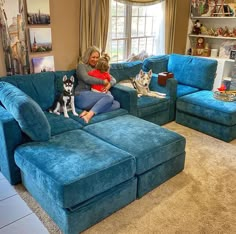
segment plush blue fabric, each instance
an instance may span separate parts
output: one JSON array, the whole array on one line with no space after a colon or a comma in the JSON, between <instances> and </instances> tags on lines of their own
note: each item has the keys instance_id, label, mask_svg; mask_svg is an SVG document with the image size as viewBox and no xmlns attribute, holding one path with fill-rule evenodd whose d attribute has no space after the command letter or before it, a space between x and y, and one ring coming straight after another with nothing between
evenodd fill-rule
<instances>
[{"instance_id":1,"label":"plush blue fabric","mask_svg":"<svg viewBox=\"0 0 236 234\"><path fill-rule=\"evenodd\" d=\"M73 130L64 134L56 135L46 142L29 143L21 145L15 150L15 160L20 169L26 174L30 175L41 191L47 188L47 195L60 206L66 208L70 208L95 196L133 177L135 173L135 158L129 154L97 138L82 130Z\"/></svg>"},{"instance_id":2,"label":"plush blue fabric","mask_svg":"<svg viewBox=\"0 0 236 234\"><path fill-rule=\"evenodd\" d=\"M115 100L118 100L120 104L121 108L122 108L126 109L129 113L133 115L137 115L137 99L138 99L136 90L119 84L116 84L115 86L111 88L112 95L114 96Z\"/></svg>"},{"instance_id":3,"label":"plush blue fabric","mask_svg":"<svg viewBox=\"0 0 236 234\"><path fill-rule=\"evenodd\" d=\"M180 97L177 101L177 109L181 111L207 120L228 126L236 125L236 102L225 102L214 98L213 94L215 94L211 91L200 91L195 93L194 93Z\"/></svg>"},{"instance_id":4,"label":"plush blue fabric","mask_svg":"<svg viewBox=\"0 0 236 234\"><path fill-rule=\"evenodd\" d=\"M84 120L83 119L78 117L79 116L74 116L70 111L69 114L70 118L71 118L77 122L82 126L88 125L89 124L93 124L99 122L116 117L117 116L121 116L125 114L127 114L127 110L120 108L119 109L109 112L99 114L94 116L88 124L84 122ZM76 109L78 114L82 112L82 110L80 109Z\"/></svg>"},{"instance_id":5,"label":"plush blue fabric","mask_svg":"<svg viewBox=\"0 0 236 234\"><path fill-rule=\"evenodd\" d=\"M160 112L165 110L169 110L169 99L167 98L158 98L145 96L141 96L143 97L138 98L138 102L137 107L138 105L138 112L137 110L138 116L138 117L142 118L142 117L153 114L156 114Z\"/></svg>"},{"instance_id":6,"label":"plush blue fabric","mask_svg":"<svg viewBox=\"0 0 236 234\"><path fill-rule=\"evenodd\" d=\"M180 111L177 108L176 113L176 122L183 125L199 131L214 137L222 140L226 142L230 142L236 138L236 125L228 126L214 122L210 120L204 119L200 117L192 115L191 114Z\"/></svg>"},{"instance_id":7,"label":"plush blue fabric","mask_svg":"<svg viewBox=\"0 0 236 234\"><path fill-rule=\"evenodd\" d=\"M0 84L0 100L3 105L12 115L18 123L24 133L26 133L32 140L37 141L47 141L51 136L51 131L50 126L43 112L37 103L31 98L19 89L13 85L9 83L1 81Z\"/></svg>"},{"instance_id":8,"label":"plush blue fabric","mask_svg":"<svg viewBox=\"0 0 236 234\"><path fill-rule=\"evenodd\" d=\"M118 117L92 125L86 126L84 130L121 149L124 150L132 155L136 158L136 174L141 174L166 161L184 152L185 144L185 138L176 133L131 115L123 115L125 116Z\"/></svg>"},{"instance_id":9,"label":"plush blue fabric","mask_svg":"<svg viewBox=\"0 0 236 234\"><path fill-rule=\"evenodd\" d=\"M63 113L60 114L62 115L57 115L53 113L50 113L46 111L44 113L50 125L51 129L51 134L52 136L63 133L69 131L77 129L81 129L83 126L82 124L77 121L76 121L71 118L65 118ZM79 119L78 115L77 118Z\"/></svg>"},{"instance_id":10,"label":"plush blue fabric","mask_svg":"<svg viewBox=\"0 0 236 234\"><path fill-rule=\"evenodd\" d=\"M42 72L44 73L40 73L25 75L18 75L3 77L2 76L1 81L5 81L10 83L14 85L20 89L25 93L31 97L43 110L47 110L48 108L52 106L55 97L54 78L55 77L54 72Z\"/></svg>"},{"instance_id":11,"label":"plush blue fabric","mask_svg":"<svg viewBox=\"0 0 236 234\"><path fill-rule=\"evenodd\" d=\"M20 172L19 168L16 165L14 159L14 149L15 149L17 145L21 144L24 142L24 138L21 130L18 124L11 114L5 109L1 106L0 107L0 160L0 168L2 173L8 180L11 184L16 184L20 182L21 181Z\"/></svg>"},{"instance_id":12,"label":"plush blue fabric","mask_svg":"<svg viewBox=\"0 0 236 234\"><path fill-rule=\"evenodd\" d=\"M138 184L137 197L140 198L151 190L155 188L166 181L180 172L184 169L185 159L185 152L183 152L183 153L177 156L172 158L169 160L146 172L141 175L138 175Z\"/></svg>"},{"instance_id":13,"label":"plush blue fabric","mask_svg":"<svg viewBox=\"0 0 236 234\"><path fill-rule=\"evenodd\" d=\"M129 62L115 63L111 63L110 66L110 74L115 78L117 82L124 80L131 79L129 78L134 77L138 74L142 67L142 61L135 61L133 62Z\"/></svg>"},{"instance_id":14,"label":"plush blue fabric","mask_svg":"<svg viewBox=\"0 0 236 234\"><path fill-rule=\"evenodd\" d=\"M177 98L185 95L199 91L199 89L197 88L186 85L178 84L177 89Z\"/></svg>"},{"instance_id":15,"label":"plush blue fabric","mask_svg":"<svg viewBox=\"0 0 236 234\"><path fill-rule=\"evenodd\" d=\"M37 183L33 180L30 174L26 174L22 173L23 180L23 184L36 200L40 205L49 215L54 221L62 231L65 234L77 234L95 224L109 215L120 209L130 203L136 199L137 185L137 179L133 178L106 191L98 195L79 205L73 209L64 209L58 206L55 202L51 197L47 196L47 191L45 188L41 188L37 187Z\"/></svg>"},{"instance_id":16,"label":"plush blue fabric","mask_svg":"<svg viewBox=\"0 0 236 234\"><path fill-rule=\"evenodd\" d=\"M169 57L168 66L168 71L173 73L176 80L177 79L180 85L181 84L182 84L205 90L212 90L214 81L216 75L217 61L213 59L209 59L192 56L186 55L175 54L171 54Z\"/></svg>"},{"instance_id":17,"label":"plush blue fabric","mask_svg":"<svg viewBox=\"0 0 236 234\"><path fill-rule=\"evenodd\" d=\"M143 62L143 64L142 68L145 72L149 72L147 71L152 70L152 72L158 74L158 73L167 71L167 70L169 55L161 55L157 56L153 56L146 58Z\"/></svg>"}]
</instances>

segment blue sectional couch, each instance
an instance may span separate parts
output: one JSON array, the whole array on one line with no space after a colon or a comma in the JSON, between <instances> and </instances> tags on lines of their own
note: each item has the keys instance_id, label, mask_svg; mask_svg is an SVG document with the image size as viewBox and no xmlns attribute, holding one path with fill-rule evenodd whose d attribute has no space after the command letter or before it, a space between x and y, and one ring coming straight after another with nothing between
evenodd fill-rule
<instances>
[{"instance_id":1,"label":"blue sectional couch","mask_svg":"<svg viewBox=\"0 0 236 234\"><path fill-rule=\"evenodd\" d=\"M23 183L26 188L61 229L63 233L74 234L82 231L155 188L184 169L185 155L185 138L174 132L132 115L124 108L111 112L98 115L93 118L90 124L86 124L79 118L69 113L70 118L65 118L46 111L52 104L57 94L62 89L62 77L66 74L70 77L75 71L64 72L47 72L38 74L22 75L1 78L0 83L0 168L3 175L8 179L11 184ZM112 89L120 103L125 97L118 92L124 92L119 86ZM79 114L83 110L77 110Z\"/></svg>"}]
</instances>

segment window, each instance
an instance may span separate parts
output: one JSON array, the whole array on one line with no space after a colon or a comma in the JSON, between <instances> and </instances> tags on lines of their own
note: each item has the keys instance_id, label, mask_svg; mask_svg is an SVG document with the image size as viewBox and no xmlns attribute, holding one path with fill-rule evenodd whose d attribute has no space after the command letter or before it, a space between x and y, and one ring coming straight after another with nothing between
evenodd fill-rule
<instances>
[{"instance_id":1,"label":"window","mask_svg":"<svg viewBox=\"0 0 236 234\"><path fill-rule=\"evenodd\" d=\"M124 61L132 54L137 54L143 51L147 52L149 55L153 54L157 54L159 39L160 33L160 29L163 23L163 16L162 3L157 4L148 6L133 6L120 3L112 0L111 9L111 21L109 47L112 62L119 62ZM162 36L164 36L164 32L162 32Z\"/></svg>"}]
</instances>

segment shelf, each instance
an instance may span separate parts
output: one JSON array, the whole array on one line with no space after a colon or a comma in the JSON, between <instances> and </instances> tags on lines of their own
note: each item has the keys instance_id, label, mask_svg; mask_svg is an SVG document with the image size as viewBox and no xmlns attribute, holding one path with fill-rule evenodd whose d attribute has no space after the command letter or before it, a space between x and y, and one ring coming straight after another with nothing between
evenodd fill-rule
<instances>
[{"instance_id":1,"label":"shelf","mask_svg":"<svg viewBox=\"0 0 236 234\"><path fill-rule=\"evenodd\" d=\"M230 37L216 36L212 36L201 34L195 35L197 34L190 34L187 36L192 37L201 37L214 39L227 40L236 40L236 37Z\"/></svg>"},{"instance_id":2,"label":"shelf","mask_svg":"<svg viewBox=\"0 0 236 234\"><path fill-rule=\"evenodd\" d=\"M204 16L206 17L200 16L198 17L196 16L190 18L194 20L195 19L236 19L236 17L228 16L215 17L209 16Z\"/></svg>"}]
</instances>

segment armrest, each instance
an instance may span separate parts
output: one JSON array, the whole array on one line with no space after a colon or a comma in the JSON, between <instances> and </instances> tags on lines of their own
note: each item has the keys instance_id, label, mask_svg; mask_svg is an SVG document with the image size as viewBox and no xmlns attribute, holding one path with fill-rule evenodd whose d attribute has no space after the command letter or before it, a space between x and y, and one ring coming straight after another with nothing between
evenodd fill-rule
<instances>
[{"instance_id":1,"label":"armrest","mask_svg":"<svg viewBox=\"0 0 236 234\"><path fill-rule=\"evenodd\" d=\"M150 86L150 90L159 92L164 93L171 99L174 101L176 100L177 86L177 80L175 78L171 78L166 81L166 85L164 86L159 85L158 82L158 76L157 74L153 74L151 82L149 88Z\"/></svg>"},{"instance_id":2,"label":"armrest","mask_svg":"<svg viewBox=\"0 0 236 234\"><path fill-rule=\"evenodd\" d=\"M18 124L11 114L5 109L1 106L0 107L0 150L1 148L0 155L0 166L2 174L8 179L11 184L16 184L20 182L21 180L20 171L16 164L15 165L14 155L14 151L17 146L23 142L23 139L22 132Z\"/></svg>"},{"instance_id":3,"label":"armrest","mask_svg":"<svg viewBox=\"0 0 236 234\"><path fill-rule=\"evenodd\" d=\"M117 84L111 88L111 92L115 99L116 100L120 102L121 108L123 108L127 110L130 114L137 115L137 91L134 89L118 84Z\"/></svg>"},{"instance_id":4,"label":"armrest","mask_svg":"<svg viewBox=\"0 0 236 234\"><path fill-rule=\"evenodd\" d=\"M165 87L158 84L158 74L153 74L152 79L150 85L150 90L159 92L164 93L166 93L168 99L169 97L170 101L170 109L169 114L170 112L169 120L171 121L175 119L175 105L177 93L177 87L178 81L174 78L167 79Z\"/></svg>"}]
</instances>

